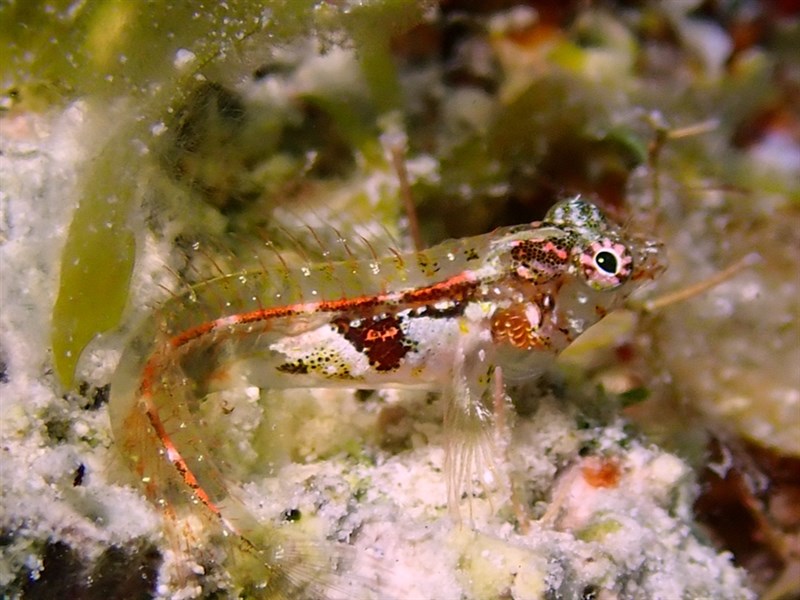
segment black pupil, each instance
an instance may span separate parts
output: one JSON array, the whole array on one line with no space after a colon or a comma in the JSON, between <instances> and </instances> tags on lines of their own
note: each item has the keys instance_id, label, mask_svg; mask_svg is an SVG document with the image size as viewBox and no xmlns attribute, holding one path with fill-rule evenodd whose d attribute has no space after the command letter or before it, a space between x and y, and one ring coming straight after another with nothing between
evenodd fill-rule
<instances>
[{"instance_id":1,"label":"black pupil","mask_svg":"<svg viewBox=\"0 0 800 600\"><path fill-rule=\"evenodd\" d=\"M602 251L596 254L595 261L598 267L609 274L616 274L618 265L616 256L612 252L606 251Z\"/></svg>"}]
</instances>

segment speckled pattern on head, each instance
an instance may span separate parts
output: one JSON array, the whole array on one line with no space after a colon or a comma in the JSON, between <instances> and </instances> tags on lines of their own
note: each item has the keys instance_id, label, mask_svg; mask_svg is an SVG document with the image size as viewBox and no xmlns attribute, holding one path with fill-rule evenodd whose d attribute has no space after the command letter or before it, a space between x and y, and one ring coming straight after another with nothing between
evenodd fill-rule
<instances>
[{"instance_id":1,"label":"speckled pattern on head","mask_svg":"<svg viewBox=\"0 0 800 600\"><path fill-rule=\"evenodd\" d=\"M597 239L608 227L608 223L596 205L582 199L579 195L562 201L554 205L548 212L544 219L544 223L551 224L574 232L580 237L588 240Z\"/></svg>"}]
</instances>

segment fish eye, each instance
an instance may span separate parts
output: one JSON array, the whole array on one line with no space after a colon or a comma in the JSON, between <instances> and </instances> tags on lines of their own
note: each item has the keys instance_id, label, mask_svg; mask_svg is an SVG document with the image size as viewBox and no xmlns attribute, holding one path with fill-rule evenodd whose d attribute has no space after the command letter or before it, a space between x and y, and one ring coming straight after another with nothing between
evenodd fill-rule
<instances>
[{"instance_id":1,"label":"fish eye","mask_svg":"<svg viewBox=\"0 0 800 600\"><path fill-rule=\"evenodd\" d=\"M625 245L607 238L602 238L591 243L577 254L577 260L579 271L589 286L598 290L612 290L624 284L630 277L633 267L633 258Z\"/></svg>"},{"instance_id":2,"label":"fish eye","mask_svg":"<svg viewBox=\"0 0 800 600\"><path fill-rule=\"evenodd\" d=\"M602 271L610 275L616 275L618 270L619 260L614 252L607 250L601 250L594 255L594 264Z\"/></svg>"}]
</instances>

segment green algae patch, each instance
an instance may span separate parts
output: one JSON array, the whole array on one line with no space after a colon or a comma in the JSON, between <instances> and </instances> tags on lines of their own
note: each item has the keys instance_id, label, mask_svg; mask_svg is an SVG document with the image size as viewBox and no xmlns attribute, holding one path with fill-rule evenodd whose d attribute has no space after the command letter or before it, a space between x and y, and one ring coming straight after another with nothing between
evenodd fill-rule
<instances>
[{"instance_id":1,"label":"green algae patch","mask_svg":"<svg viewBox=\"0 0 800 600\"><path fill-rule=\"evenodd\" d=\"M358 54L362 72L369 88L372 101L380 113L401 108L402 93L391 45L393 36L408 29L420 20L424 3L412 2L405 0L390 0L383 2L366 4L352 8L345 22L359 50Z\"/></svg>"},{"instance_id":2,"label":"green algae patch","mask_svg":"<svg viewBox=\"0 0 800 600\"><path fill-rule=\"evenodd\" d=\"M197 57L198 65L222 53L234 43L239 42L268 25L272 11L259 2L210 3L201 7L195 3L149 2L145 4L113 0L100 0L78 3L67 0L52 2L29 2L5 3L0 9L0 43L7 51L0 54L0 79L3 85L29 85L38 82L57 83L73 97L86 94L108 98L138 93L149 94L151 89L169 83L187 50ZM275 13L286 13L285 24L296 18L308 23L304 15L314 3L308 2L273 2Z\"/></svg>"},{"instance_id":3,"label":"green algae patch","mask_svg":"<svg viewBox=\"0 0 800 600\"><path fill-rule=\"evenodd\" d=\"M576 532L576 538L585 542L602 541L609 535L620 531L623 527L621 523L613 518L609 518L596 521Z\"/></svg>"},{"instance_id":4,"label":"green algae patch","mask_svg":"<svg viewBox=\"0 0 800 600\"><path fill-rule=\"evenodd\" d=\"M75 368L80 352L94 336L117 325L127 300L129 282L135 254L134 237L125 224L133 196L133 182L117 179L120 174L116 164L122 157L116 152L108 152L92 166L93 175L83 191L82 198L72 221L62 258L58 297L53 310L52 333L53 359L58 377L67 388L71 387ZM107 149L113 151L114 144L109 143Z\"/></svg>"},{"instance_id":5,"label":"green algae patch","mask_svg":"<svg viewBox=\"0 0 800 600\"><path fill-rule=\"evenodd\" d=\"M470 598L487 600L504 596L504 591L508 592L511 597L530 600L545 597L547 590L545 577L546 569L540 556L528 549L511 545L494 538L461 528L454 533L451 540L454 547L461 552L458 565L460 579L470 594Z\"/></svg>"}]
</instances>

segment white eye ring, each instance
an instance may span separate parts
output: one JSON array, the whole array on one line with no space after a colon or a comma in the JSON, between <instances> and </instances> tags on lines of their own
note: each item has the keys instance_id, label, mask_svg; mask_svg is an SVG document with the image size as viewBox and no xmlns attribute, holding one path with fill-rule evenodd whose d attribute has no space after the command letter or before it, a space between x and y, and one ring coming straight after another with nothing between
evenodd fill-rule
<instances>
[{"instance_id":1,"label":"white eye ring","mask_svg":"<svg viewBox=\"0 0 800 600\"><path fill-rule=\"evenodd\" d=\"M622 244L606 237L593 242L578 255L578 263L581 271L590 287L600 290L610 290L619 287L628 280L632 272L632 258L627 248Z\"/></svg>"}]
</instances>

